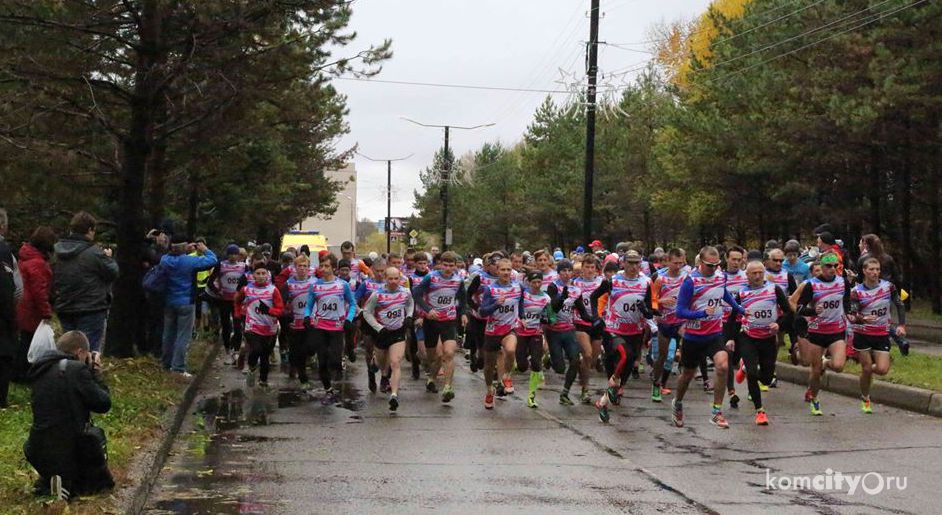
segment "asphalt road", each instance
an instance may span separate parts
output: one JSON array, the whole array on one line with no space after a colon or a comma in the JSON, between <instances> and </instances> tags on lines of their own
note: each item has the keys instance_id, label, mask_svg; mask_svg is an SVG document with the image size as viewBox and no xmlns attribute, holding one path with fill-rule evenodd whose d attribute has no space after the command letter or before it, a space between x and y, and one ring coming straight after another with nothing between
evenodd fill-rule
<instances>
[{"instance_id":1,"label":"asphalt road","mask_svg":"<svg viewBox=\"0 0 942 515\"><path fill-rule=\"evenodd\" d=\"M424 382L405 379L399 412L389 413L385 395L368 393L362 359L348 366L340 405L323 405L319 394L303 395L281 373L273 373L271 390L245 389L241 374L217 362L149 500L147 513L511 513L687 513L692 512L751 513L772 509L775 513L938 513L941 509L934 498L942 485L942 420L878 405L872 415L861 414L855 399L822 393L823 417L810 417L799 387L783 383L765 395L771 426L755 427L744 384L739 387L744 402L739 411L725 410L732 427L725 431L709 424L709 395L693 388L685 400L686 427L672 427L668 403L652 404L647 381L631 381L622 405L613 410L610 424L601 424L592 406L563 407L556 402L562 377L550 372L537 409L526 408L521 374L517 394L500 401L492 412L483 409L483 381L461 364L456 379L457 398L448 405L424 391ZM859 484L856 492L781 489L792 476L825 475L870 474L862 484L872 489L880 485L878 475L906 478L881 492L868 495Z\"/></svg>"}]
</instances>

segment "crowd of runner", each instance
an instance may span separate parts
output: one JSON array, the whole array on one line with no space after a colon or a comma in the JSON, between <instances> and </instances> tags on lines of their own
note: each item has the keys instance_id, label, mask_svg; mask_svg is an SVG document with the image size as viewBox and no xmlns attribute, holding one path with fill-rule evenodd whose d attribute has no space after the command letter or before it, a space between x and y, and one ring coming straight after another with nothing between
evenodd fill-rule
<instances>
[{"instance_id":1,"label":"crowd of runner","mask_svg":"<svg viewBox=\"0 0 942 515\"><path fill-rule=\"evenodd\" d=\"M483 407L493 410L496 398L515 393L515 379L526 381L526 405L535 409L549 369L563 378L558 403L570 407L577 403L594 405L602 422L608 422L610 410L621 403L627 380L640 380L647 364L653 403L669 398L673 424L685 425L683 400L696 378L704 390L713 392L710 423L727 429L724 407L739 409L737 385L745 382L757 425L769 424L762 395L776 385L775 367L780 347L787 346L791 361L808 367L809 379L805 399L813 416L823 413L818 395L822 377L828 370L840 372L849 356L860 362L861 411L871 414L870 389L873 376L889 372L891 336L905 349L905 311L893 265L873 234L860 241L861 257L855 266L845 266L846 253L830 233L823 230L812 248L804 250L797 241L769 242L762 251L733 246L704 246L692 257L679 247L643 255L643 246L621 243L610 253L597 241L566 256L560 249L515 253L496 251L468 260L453 252L419 251L357 258L352 244L345 242L339 257L323 251L314 259L307 249L286 249L276 275L268 258L230 245L206 282L206 291L218 314L228 363L244 372L248 387L268 388L271 363L277 363L302 390L318 393L308 377L308 369L316 370L324 404L335 403L346 363L365 358L369 391L387 393L390 411L398 410L402 368L445 404L456 399L454 377L457 357L463 354L472 373L482 372L485 386ZM604 392L594 399L592 382ZM896 324L890 319L893 306L899 315Z\"/></svg>"}]
</instances>

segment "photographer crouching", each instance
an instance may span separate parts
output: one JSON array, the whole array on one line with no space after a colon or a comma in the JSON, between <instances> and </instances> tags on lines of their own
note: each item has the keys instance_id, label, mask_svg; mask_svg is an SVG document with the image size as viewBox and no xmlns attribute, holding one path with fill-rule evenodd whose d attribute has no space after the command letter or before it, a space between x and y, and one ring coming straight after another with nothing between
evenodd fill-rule
<instances>
[{"instance_id":1,"label":"photographer crouching","mask_svg":"<svg viewBox=\"0 0 942 515\"><path fill-rule=\"evenodd\" d=\"M48 350L35 361L26 378L32 389L31 403L33 422L24 450L27 459L40 475L33 492L38 495L50 495L66 501L71 497L96 493L114 487L114 482L107 465L104 432L90 423L90 412L105 413L112 407L108 388L101 379L99 354L90 352L88 339L81 331L69 331L60 337L54 350Z\"/></svg>"}]
</instances>

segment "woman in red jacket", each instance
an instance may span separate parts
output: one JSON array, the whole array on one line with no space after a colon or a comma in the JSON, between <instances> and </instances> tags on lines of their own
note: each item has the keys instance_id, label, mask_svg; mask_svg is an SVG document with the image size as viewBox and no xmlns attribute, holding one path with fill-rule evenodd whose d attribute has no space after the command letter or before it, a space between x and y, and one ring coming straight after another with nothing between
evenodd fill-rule
<instances>
[{"instance_id":1,"label":"woman in red jacket","mask_svg":"<svg viewBox=\"0 0 942 515\"><path fill-rule=\"evenodd\" d=\"M14 365L14 380L18 381L22 379L29 367L26 357L33 335L41 321L52 319L52 308L50 302L50 294L52 279L52 272L49 261L56 238L54 231L50 227L40 226L32 234L28 242L23 244L19 251L19 266L23 282L23 295L17 306L17 327L20 333L20 342Z\"/></svg>"}]
</instances>

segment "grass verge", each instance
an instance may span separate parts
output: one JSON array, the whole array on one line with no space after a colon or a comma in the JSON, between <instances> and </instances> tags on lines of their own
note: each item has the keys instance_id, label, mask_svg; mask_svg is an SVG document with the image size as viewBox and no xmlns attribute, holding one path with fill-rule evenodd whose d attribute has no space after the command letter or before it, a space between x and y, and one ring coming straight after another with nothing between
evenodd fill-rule
<instances>
[{"instance_id":1,"label":"grass verge","mask_svg":"<svg viewBox=\"0 0 942 515\"><path fill-rule=\"evenodd\" d=\"M157 360L149 356L124 359L105 359L105 382L109 386L112 400L112 411L103 415L93 415L94 423L104 429L108 438L109 464L119 486L126 483L127 470L138 450L160 434L161 419L165 411L179 401L187 383L177 376L164 371ZM0 411L0 509L4 513L18 514L37 513L115 513L114 498L108 494L85 498L75 501L66 509L63 503L51 503L49 499L38 499L31 494L32 485L37 476L24 457L22 449L29 432L32 418L29 403L29 388L19 385L12 385L10 408ZM191 347L191 363L202 363L198 359L205 356L210 345L200 342Z\"/></svg>"},{"instance_id":2,"label":"grass verge","mask_svg":"<svg viewBox=\"0 0 942 515\"><path fill-rule=\"evenodd\" d=\"M874 376L875 380L939 391L942 391L942 357L913 353L908 356L903 356L899 353L898 348L894 346L891 350L891 365L889 373L885 376ZM843 372L859 376L861 369L860 365L854 360L848 360ZM779 354L779 361L789 362L787 348L781 348Z\"/></svg>"},{"instance_id":3,"label":"grass verge","mask_svg":"<svg viewBox=\"0 0 942 515\"><path fill-rule=\"evenodd\" d=\"M939 323L942 323L942 314L934 314L931 310L931 303L927 300L922 299L918 300L913 300L911 308L907 314L907 319L915 321L927 321Z\"/></svg>"}]
</instances>

